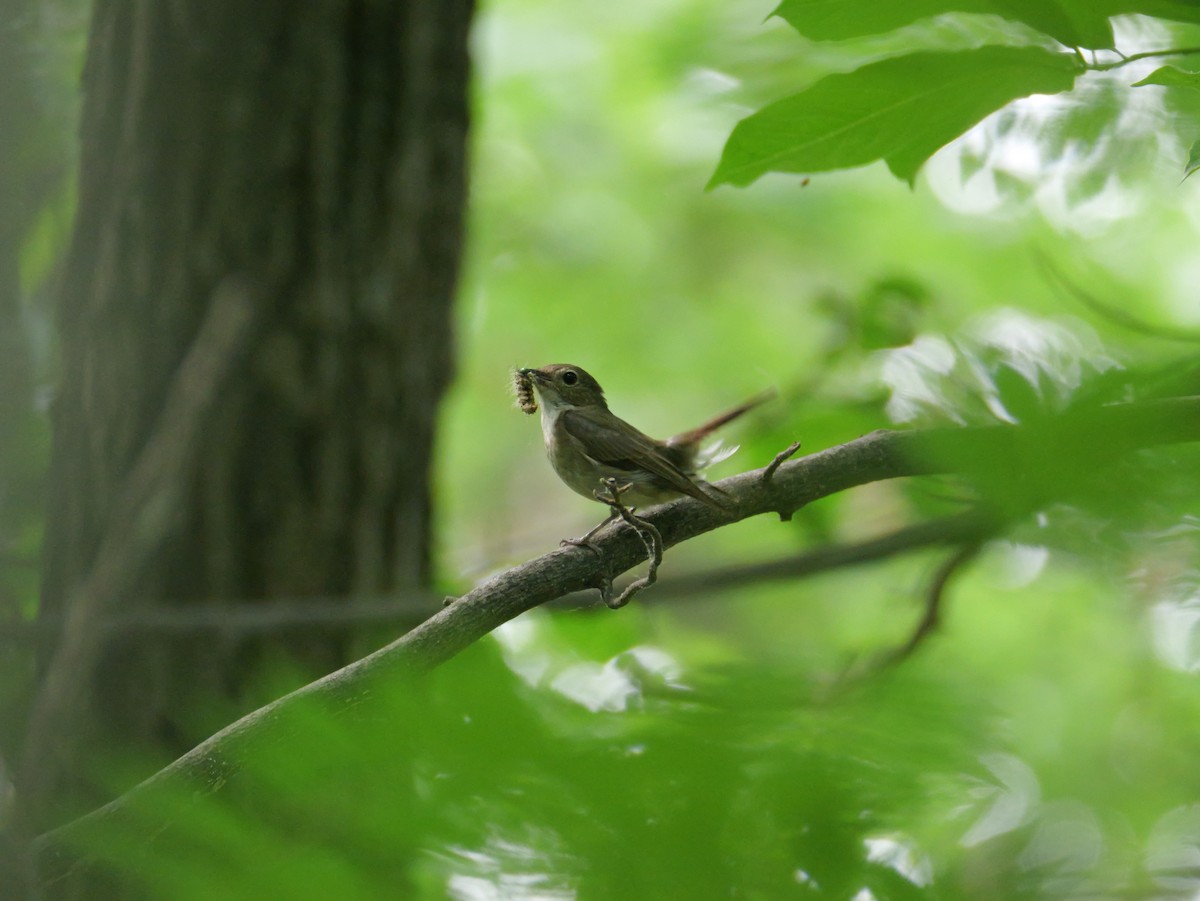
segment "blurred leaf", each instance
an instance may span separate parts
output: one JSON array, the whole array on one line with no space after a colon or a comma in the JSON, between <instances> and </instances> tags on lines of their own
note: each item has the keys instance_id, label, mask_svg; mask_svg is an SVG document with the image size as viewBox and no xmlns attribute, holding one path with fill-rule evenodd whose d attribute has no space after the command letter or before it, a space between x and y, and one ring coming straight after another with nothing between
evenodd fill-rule
<instances>
[{"instance_id":1,"label":"blurred leaf","mask_svg":"<svg viewBox=\"0 0 1200 901\"><path fill-rule=\"evenodd\" d=\"M1158 86L1165 88L1164 99L1167 106L1176 115L1178 122L1176 128L1182 133L1187 134L1189 143L1188 158L1184 166L1185 179L1200 167L1200 140L1195 137L1200 127L1200 73L1182 70L1174 66L1163 66L1134 84L1133 87Z\"/></svg>"},{"instance_id":2,"label":"blurred leaf","mask_svg":"<svg viewBox=\"0 0 1200 901\"><path fill-rule=\"evenodd\" d=\"M987 154L981 149L975 146L964 146L958 160L959 166L958 176L960 183L965 183L975 175L983 170L988 160Z\"/></svg>"},{"instance_id":3,"label":"blurred leaf","mask_svg":"<svg viewBox=\"0 0 1200 901\"><path fill-rule=\"evenodd\" d=\"M833 4L822 0L784 0L773 13L786 21L802 34L814 40L841 40L886 32L905 26L921 19L953 11L980 12L988 5L986 0L913 0L896 3L880 3L869 0L842 0Z\"/></svg>"},{"instance_id":4,"label":"blurred leaf","mask_svg":"<svg viewBox=\"0 0 1200 901\"><path fill-rule=\"evenodd\" d=\"M1016 421L1027 421L1043 412L1045 405L1041 390L1041 378L1039 372L1020 372L1008 362L1002 362L992 374L992 383L996 392L996 400L1003 410Z\"/></svg>"},{"instance_id":5,"label":"blurred leaf","mask_svg":"<svg viewBox=\"0 0 1200 901\"><path fill-rule=\"evenodd\" d=\"M881 353L879 378L892 392L886 408L895 421L916 424L985 424L1024 422L1064 411L1075 398L1084 395L1110 370L1119 368L1095 335L1080 323L1032 317L1018 310L1001 308L972 321L962 336L951 339L929 333L920 334L911 344Z\"/></svg>"},{"instance_id":6,"label":"blurred leaf","mask_svg":"<svg viewBox=\"0 0 1200 901\"><path fill-rule=\"evenodd\" d=\"M930 301L928 288L915 280L900 276L895 276L878 280L868 287L861 302L861 332L860 339L863 349L872 350L906 345L916 337L922 318Z\"/></svg>"},{"instance_id":7,"label":"blurred leaf","mask_svg":"<svg viewBox=\"0 0 1200 901\"><path fill-rule=\"evenodd\" d=\"M864 66L854 72L827 76L799 94L772 104L740 122L731 134L709 188L726 183L745 186L770 171L800 173L852 167L883 159L895 175L912 183L918 169L934 152L991 113L1020 96L1069 90L1083 67L1074 56L1032 48L983 47L976 50L952 53L917 53Z\"/></svg>"},{"instance_id":8,"label":"blurred leaf","mask_svg":"<svg viewBox=\"0 0 1200 901\"><path fill-rule=\"evenodd\" d=\"M1199 786L1191 761L1200 750L1192 724L1200 708L1191 680L1149 662L1123 611L1080 581L1060 579L1038 591L1011 594L982 579L957 592L952 632L902 670L832 688L796 654L683 670L676 690L641 683L623 709L596 711L521 668L543 651L569 661L591 653L597 644L576 629L571 637L551 625L544 642L526 642L506 667L494 641L483 642L418 684L394 684L352 711L299 708L289 714L289 733L304 739L261 749L222 793L161 797L132 820L100 823L88 847L126 868L157 897L288 898L584 898L852 897L866 885L880 898L980 898L980 879L1006 894L1128 883L1117 863L1152 845L1157 871L1191 819L1177 811ZM590 618L595 631L625 634L618 616ZM147 842L146 829L165 814L170 825ZM565 614L533 616L533 631Z\"/></svg>"},{"instance_id":9,"label":"blurred leaf","mask_svg":"<svg viewBox=\"0 0 1200 901\"><path fill-rule=\"evenodd\" d=\"M1200 169L1200 140L1197 140L1191 147L1189 153L1189 157L1185 167L1185 178L1189 177L1198 169Z\"/></svg>"},{"instance_id":10,"label":"blurred leaf","mask_svg":"<svg viewBox=\"0 0 1200 901\"><path fill-rule=\"evenodd\" d=\"M747 662L708 673L672 697L647 694L623 711L592 712L550 687L533 688L503 665L489 641L440 669L420 688L399 683L373 702L370 717L300 707L287 715L303 744L262 749L220 794L167 797L89 835L89 847L103 857L140 865L136 877L162 897L240 899L285 893L288 898L461 897L514 885L537 886L551 896L601 899L726 897L736 885L774 897L797 886L797 870L836 897L870 884L920 898L900 859L872 853L870 840L943 814L946 798L930 797L927 779L977 771L975 758L990 730L986 708L955 683L911 673L852 691L835 706L812 703L800 667ZM146 847L144 825L165 814L170 824Z\"/></svg>"},{"instance_id":11,"label":"blurred leaf","mask_svg":"<svg viewBox=\"0 0 1200 901\"><path fill-rule=\"evenodd\" d=\"M1113 10L1112 14L1138 14L1182 22L1200 23L1200 6L1190 0L1108 0ZM1075 2L1087 2L1087 0L1075 0Z\"/></svg>"},{"instance_id":12,"label":"blurred leaf","mask_svg":"<svg viewBox=\"0 0 1200 901\"><path fill-rule=\"evenodd\" d=\"M1095 0L993 0L992 11L1023 22L1049 35L1066 46L1096 49L1110 49L1114 47L1114 35L1109 18L1113 13Z\"/></svg>"}]
</instances>

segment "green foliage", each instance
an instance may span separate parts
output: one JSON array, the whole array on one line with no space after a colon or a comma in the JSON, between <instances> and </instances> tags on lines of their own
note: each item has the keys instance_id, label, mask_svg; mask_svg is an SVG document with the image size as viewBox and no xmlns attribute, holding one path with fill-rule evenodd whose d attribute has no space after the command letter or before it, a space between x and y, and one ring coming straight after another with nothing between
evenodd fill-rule
<instances>
[{"instance_id":1,"label":"green foliage","mask_svg":"<svg viewBox=\"0 0 1200 901\"><path fill-rule=\"evenodd\" d=\"M1187 161L1185 167L1185 177L1189 176L1194 173L1197 169L1200 169L1200 139L1190 147Z\"/></svg>"},{"instance_id":2,"label":"green foliage","mask_svg":"<svg viewBox=\"0 0 1200 901\"><path fill-rule=\"evenodd\" d=\"M1065 46L1098 49L1113 49L1115 45L1111 18L1119 15L1140 14L1187 22L1200 22L1200 12L1194 4L1175 0L1143 0L1137 3L1118 0L907 0L903 2L882 3L864 0L785 0L774 12L801 33L815 40L843 40L890 31L930 17L957 14L994 15L1022 23L1047 35Z\"/></svg>"},{"instance_id":3,"label":"green foliage","mask_svg":"<svg viewBox=\"0 0 1200 901\"><path fill-rule=\"evenodd\" d=\"M829 75L747 117L733 130L710 185L746 185L768 172L815 173L885 160L893 174L910 183L930 156L988 116L1029 95L1071 92L1080 74L1115 70L1131 62L1123 55L1108 63L1097 63L1094 51L1116 50L1111 17L1136 12L1200 23L1200 15L1194 7L1178 3L1120 4L1073 0L1034 3L1027 0L980 0L952 2L933 0L887 3L853 0L831 3L813 0L785 0L775 12L799 32L816 41L861 42L865 57L870 58L870 38L892 33L888 59L863 65L850 72ZM937 16L964 22L984 14L1000 18L1014 27L993 33L988 40L1018 46L977 46L964 50L934 52L900 39L906 29ZM1082 105L1102 131L1117 133L1124 102L1102 106L1092 98ZM1167 68L1168 78L1152 76L1140 83L1187 89L1187 76ZM1051 143L1056 133L1082 137L1072 128L1050 129ZM1099 193L1101 183L1084 187L1087 194ZM1093 50L1091 63L1081 49Z\"/></svg>"},{"instance_id":4,"label":"green foliage","mask_svg":"<svg viewBox=\"0 0 1200 901\"><path fill-rule=\"evenodd\" d=\"M803 34L816 40L842 40L890 31L929 17L953 13L990 14L1007 17L1044 32L1064 45L1098 48L1113 48L1113 34L1109 18L1115 11L1105 11L1104 4L1083 0L979 0L913 0L897 3L876 3L869 0L843 0L831 3L824 0L785 0L775 12Z\"/></svg>"},{"instance_id":5,"label":"green foliage","mask_svg":"<svg viewBox=\"0 0 1200 901\"><path fill-rule=\"evenodd\" d=\"M1181 87L1200 92L1200 74L1182 71L1172 66L1165 66L1157 69L1152 73L1134 84L1134 86L1156 85L1172 87Z\"/></svg>"},{"instance_id":6,"label":"green foliage","mask_svg":"<svg viewBox=\"0 0 1200 901\"><path fill-rule=\"evenodd\" d=\"M664 601L651 589L624 611L552 610L524 617L421 683L383 695L369 718L300 710L288 741L253 761L229 792L178 798L144 813L146 825L92 835L91 849L154 898L856 898L1001 899L1194 895L1199 651L1195 451L1163 448L1113 460L1104 447L1073 446L1056 455L1028 456L1015 480L1007 460L983 460L970 478L871 485L815 504L787 524L761 517L668 550L661 576L864 540L981 501L1027 514L951 583L941 631L897 670L855 680L909 635L943 551L933 550L810 579ZM590 6L512 0L485 6L476 27L477 87L470 255L460 309L459 383L444 412L437 477L440 578L451 592L587 529L602 513L557 485L542 455L538 425L511 406L509 367L576 361L600 377L616 413L663 437L773 384L781 396L728 434L743 449L713 477L762 465L794 439L813 453L879 428L1042 422L1091 403L1200 391L1189 344L1163 345L1062 291L1030 251L1062 264L1088 292L1151 326L1196 326L1193 182L1177 183L1200 119L1186 58L1104 72L1049 39L1132 52L1197 43L1187 27L1111 17L1129 12L1197 22L1190 2L787 3L760 29L761 10L710 0L621 0ZM819 143L823 171L884 159L902 179L925 173L908 192L878 167L799 183L767 173L743 191L701 191L736 119L806 85L797 105L831 91L831 115L858 115L852 139ZM23 259L31 278L49 272L60 230L40 226ZM885 95L906 112L864 121ZM904 104L923 85L938 102ZM795 143L798 123L780 120L781 134Z\"/></svg>"},{"instance_id":7,"label":"green foliage","mask_svg":"<svg viewBox=\"0 0 1200 901\"><path fill-rule=\"evenodd\" d=\"M799 94L773 104L739 123L730 138L710 185L750 183L768 171L815 172L860 165L882 158L895 175L911 183L920 167L935 151L1008 101L1035 93L1054 93L1069 89L1083 68L1076 58L1035 48L988 47L956 53L917 53L868 65L849 74L828 76Z\"/></svg>"},{"instance_id":8,"label":"green foliage","mask_svg":"<svg viewBox=\"0 0 1200 901\"><path fill-rule=\"evenodd\" d=\"M443 478L447 549L463 570L529 555L592 524L588 506L558 489L541 455L537 425L513 410L502 385L506 367L569 359L589 367L607 387L614 411L655 434L669 435L774 379L782 397L738 431L740 467L759 466L796 437L813 452L893 422L913 426L1042 422L1079 405L1152 395L1166 374L1191 367L1049 287L1027 248L1078 261L1072 280L1147 321L1173 322L1193 301L1171 289L1196 240L1185 198L1171 196L1169 140L1195 124L1171 95L1161 109L1136 66L1103 72L1048 37L1099 50L1129 39L1121 10L1091 3L988 5L1009 20L968 21L932 4L863 2L780 7L812 45L774 29L744 37L726 5L657 5L598 21L534 4L492 10L497 34L561 34L580 59L533 75L500 49L484 79L474 254L463 318L465 382L450 408ZM980 499L1027 515L951 588L946 632L899 670L844 692L831 686L907 636L936 557L859 568L823 578L656 606L653 588L619 616L560 613L529 618L500 640L544 716L571 738L531 764L548 782L522 798L524 816L496 803L483 808L503 829L442 860L461 898L531 894L568 897L1054 898L1166 884L1189 841L1196 781L1188 762L1196 646L1194 617L1194 452L1166 449L1114 461L1100 447L1072 446L1052 458L1030 456L1016 481L1009 460L984 461L971 479L872 486L803 510L791 525L753 521L668 551L663 574L858 539ZM882 159L909 180L935 150L999 107L1003 109L951 148L970 170L944 165L927 179L941 197L958 198L977 183L996 184L999 197L985 213L949 214L922 184L898 193L875 172L826 176L805 187L767 174L741 192L696 193L724 127L733 131L714 182L748 183L767 171L827 171ZM828 91L827 119L814 119L804 166L781 154L743 180L726 175L747 129L766 119L758 161L803 144L801 116L766 118L789 101L815 108ZM903 107L904 92L943 87L922 63L959 67L971 91L944 89L945 101ZM1189 32L1162 30L1125 51L1189 44ZM1132 201L1110 220L1086 209L1119 189ZM1050 189L1066 206L1049 224L1032 210ZM1011 98L1059 91L1051 115ZM627 767L610 762L630 741L647 750ZM866 118L890 96L909 114ZM821 33L798 26L800 15L824 16ZM1037 148L1032 168L1011 148Z\"/></svg>"},{"instance_id":9,"label":"green foliage","mask_svg":"<svg viewBox=\"0 0 1200 901\"><path fill-rule=\"evenodd\" d=\"M281 892L290 898L726 898L848 898L866 890L877 898L1000 898L1120 884L1116 860L1141 858L1137 878L1163 877L1189 817L1182 799L1200 788L1189 762L1200 749L1188 722L1200 711L1184 677L1156 666L1111 596L1096 598L1069 569L1046 574L1058 602L1047 607L1029 593L973 591L964 596L954 635L909 667L859 682L823 684L814 651L831 636L796 637L789 657L752 658L751 616L725 638L733 657L724 667L698 663L706 653L684 629L654 645L627 643L653 619L638 612L573 623L543 615L528 618L441 669L418 690L400 684L375 701L369 717L302 709L289 715L288 731L304 739L255 758L220 795L175 798L169 828L148 841L143 826L104 824L88 844L124 873L133 862L149 897L248 899ZM816 607L865 616L884 599L855 596L845 578L835 577L793 596L786 616L799 623ZM1052 654L1028 636L1052 629L1060 637ZM707 616L720 615L723 603L702 605ZM755 617L778 606L755 603ZM1004 569L1002 552L986 569Z\"/></svg>"},{"instance_id":10,"label":"green foliage","mask_svg":"<svg viewBox=\"0 0 1200 901\"><path fill-rule=\"evenodd\" d=\"M1165 92L1167 105L1175 112L1180 122L1181 134L1189 138L1200 134L1198 119L1200 115L1200 73L1182 70L1173 66L1163 66L1134 84L1133 87L1158 86L1169 89ZM1184 169L1184 179L1200 168L1200 138L1191 143Z\"/></svg>"}]
</instances>

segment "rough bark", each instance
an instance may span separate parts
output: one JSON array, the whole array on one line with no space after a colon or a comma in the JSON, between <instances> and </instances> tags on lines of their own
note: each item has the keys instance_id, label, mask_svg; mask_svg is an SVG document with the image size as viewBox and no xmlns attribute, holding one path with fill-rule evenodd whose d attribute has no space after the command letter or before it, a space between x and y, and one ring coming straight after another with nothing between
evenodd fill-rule
<instances>
[{"instance_id":1,"label":"rough bark","mask_svg":"<svg viewBox=\"0 0 1200 901\"><path fill-rule=\"evenodd\" d=\"M377 592L421 586L429 575L429 464L436 406L451 373L450 307L460 253L467 118L467 37L471 0L330 0L322 3L96 0L85 72L78 213L57 301L64 367L56 406L42 611L57 618L81 601L101 609L202 603L206 600ZM176 749L188 742L181 715L196 698L236 693L248 656L209 640L150 641L144 637L112 642L87 670L56 676L89 687L26 747L25 805L44 824L70 808L87 743L89 759L114 744ZM233 293L250 312L253 327L211 364L227 368L189 422L168 425L173 385L214 305ZM195 434L130 526L120 512L129 505L130 475L163 429ZM291 637L290 650L322 670L346 662L341 643L318 635ZM96 590L96 570L112 547L124 569ZM135 540L145 552L119 556Z\"/></svg>"}]
</instances>

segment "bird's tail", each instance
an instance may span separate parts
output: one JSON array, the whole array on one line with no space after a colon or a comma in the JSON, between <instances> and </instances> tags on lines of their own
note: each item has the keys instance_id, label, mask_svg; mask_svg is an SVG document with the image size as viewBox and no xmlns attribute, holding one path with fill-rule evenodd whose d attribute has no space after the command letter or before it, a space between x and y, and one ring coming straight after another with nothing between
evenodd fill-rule
<instances>
[{"instance_id":1,"label":"bird's tail","mask_svg":"<svg viewBox=\"0 0 1200 901\"><path fill-rule=\"evenodd\" d=\"M755 396L743 403L723 413L694 429L674 436L665 442L669 447L680 448L697 445L716 430L776 396L776 390L770 389ZM709 464L716 461L710 459Z\"/></svg>"}]
</instances>

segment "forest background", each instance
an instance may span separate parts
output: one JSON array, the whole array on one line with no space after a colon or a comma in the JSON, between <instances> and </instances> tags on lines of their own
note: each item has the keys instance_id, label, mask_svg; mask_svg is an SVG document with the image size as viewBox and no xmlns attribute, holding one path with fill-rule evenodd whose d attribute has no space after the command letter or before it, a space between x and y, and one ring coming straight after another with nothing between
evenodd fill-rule
<instances>
[{"instance_id":1,"label":"forest background","mask_svg":"<svg viewBox=\"0 0 1200 901\"><path fill-rule=\"evenodd\" d=\"M2 41L0 549L0 749L5 777L6 882L53 897L776 898L1191 898L1200 888L1196 468L1200 262L1194 170L1200 159L1200 12L1189 2L935 2L770 4L616 0L602 5L336 2L289 14L277 3L243 14L236 4L9 3ZM586 549L536 560L604 514L557 483L542 454L540 427L513 406L511 369L577 362L599 378L617 415L666 437L769 387L779 396L728 431L741 450L712 477L764 467L796 440L802 446L769 485L737 482L764 514L731 524L699 521L685 503L657 518L670 542L657 582L616 613L600 605ZM514 618L523 601L489 597L487 578L529 560L553 605ZM857 439L878 429L956 430L901 454ZM286 694L391 642L433 615L410 639L300 696ZM633 534L613 529L603 547L622 571L643 554Z\"/></svg>"}]
</instances>

